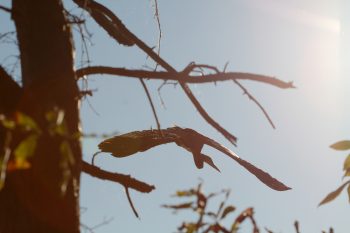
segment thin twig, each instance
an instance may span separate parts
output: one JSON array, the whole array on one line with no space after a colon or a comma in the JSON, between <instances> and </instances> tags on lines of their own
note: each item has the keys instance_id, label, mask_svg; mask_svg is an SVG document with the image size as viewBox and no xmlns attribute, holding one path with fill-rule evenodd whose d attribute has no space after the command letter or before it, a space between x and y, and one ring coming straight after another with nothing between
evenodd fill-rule
<instances>
[{"instance_id":1,"label":"thin twig","mask_svg":"<svg viewBox=\"0 0 350 233\"><path fill-rule=\"evenodd\" d=\"M157 128L160 132L161 127L160 124L156 111L155 107L152 100L151 96L147 87L146 84L143 79L139 78L141 79L139 79L147 96L149 102L155 119L157 126Z\"/></svg>"},{"instance_id":2,"label":"thin twig","mask_svg":"<svg viewBox=\"0 0 350 233\"><path fill-rule=\"evenodd\" d=\"M254 102L260 109L263 113L266 118L269 122L273 129L275 129L275 126L271 118L267 112L264 108L258 101L255 97L251 95L248 91L241 83L236 80L233 80L233 81L243 92L243 94L246 94L250 100Z\"/></svg>"},{"instance_id":3,"label":"thin twig","mask_svg":"<svg viewBox=\"0 0 350 233\"><path fill-rule=\"evenodd\" d=\"M0 5L0 10L2 10L8 13L12 13L12 9L4 6Z\"/></svg>"},{"instance_id":4,"label":"thin twig","mask_svg":"<svg viewBox=\"0 0 350 233\"><path fill-rule=\"evenodd\" d=\"M128 187L125 187L124 186L127 197L129 203L133 211L133 212L138 219L139 217L139 216L134 205L130 196L129 190Z\"/></svg>"},{"instance_id":5,"label":"thin twig","mask_svg":"<svg viewBox=\"0 0 350 233\"><path fill-rule=\"evenodd\" d=\"M154 5L155 11L154 15L156 19L159 35L158 37L157 54L160 55L161 45L162 32L161 28L159 12L158 5L158 1L156 0L154 0ZM156 63L155 70L156 71L158 67L158 65L160 64Z\"/></svg>"}]
</instances>

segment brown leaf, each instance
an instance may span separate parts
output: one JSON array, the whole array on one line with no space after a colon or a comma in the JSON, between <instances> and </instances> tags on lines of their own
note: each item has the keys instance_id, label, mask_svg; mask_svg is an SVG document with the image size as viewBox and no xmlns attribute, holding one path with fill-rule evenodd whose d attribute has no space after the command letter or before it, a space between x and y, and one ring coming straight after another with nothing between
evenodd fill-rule
<instances>
[{"instance_id":1,"label":"brown leaf","mask_svg":"<svg viewBox=\"0 0 350 233\"><path fill-rule=\"evenodd\" d=\"M320 202L319 206L320 206L329 202L333 200L340 194L347 184L350 184L350 180L346 182L337 189L334 191L330 193Z\"/></svg>"},{"instance_id":2,"label":"brown leaf","mask_svg":"<svg viewBox=\"0 0 350 233\"><path fill-rule=\"evenodd\" d=\"M231 206L227 206L224 210L222 214L221 219L223 219L229 214L234 211L235 211L236 208L234 206L230 205Z\"/></svg>"},{"instance_id":3,"label":"brown leaf","mask_svg":"<svg viewBox=\"0 0 350 233\"><path fill-rule=\"evenodd\" d=\"M167 208L178 210L179 209L185 209L192 208L193 202L186 202L188 203L184 203L175 205L162 205L162 207Z\"/></svg>"}]
</instances>

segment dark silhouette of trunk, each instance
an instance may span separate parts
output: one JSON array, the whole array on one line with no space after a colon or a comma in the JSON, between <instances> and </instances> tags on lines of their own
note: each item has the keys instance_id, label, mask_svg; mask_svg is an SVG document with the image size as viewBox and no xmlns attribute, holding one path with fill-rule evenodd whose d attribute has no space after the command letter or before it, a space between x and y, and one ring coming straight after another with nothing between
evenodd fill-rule
<instances>
[{"instance_id":1,"label":"dark silhouette of trunk","mask_svg":"<svg viewBox=\"0 0 350 233\"><path fill-rule=\"evenodd\" d=\"M65 193L61 189L63 174L61 163L62 155L60 151L61 139L48 133L48 124L44 114L56 108L64 110L69 133L73 135L79 131L78 89L73 68L73 49L70 26L66 22L61 0L12 0L12 16L16 27L20 53L22 76L22 88L5 78L6 73L1 70L0 75L0 91L5 90L0 95L0 104L7 103L0 107L0 112L9 114L15 110L26 113L36 121L42 130L34 156L30 159L31 169L8 172L4 189L0 191L0 233L30 232L41 233L79 233L79 184L81 160L81 148L78 138L69 139L69 143L75 157L75 161L70 170L72 175ZM16 134L12 141L18 142L22 139ZM0 131L0 144L3 143L4 133Z\"/></svg>"}]
</instances>

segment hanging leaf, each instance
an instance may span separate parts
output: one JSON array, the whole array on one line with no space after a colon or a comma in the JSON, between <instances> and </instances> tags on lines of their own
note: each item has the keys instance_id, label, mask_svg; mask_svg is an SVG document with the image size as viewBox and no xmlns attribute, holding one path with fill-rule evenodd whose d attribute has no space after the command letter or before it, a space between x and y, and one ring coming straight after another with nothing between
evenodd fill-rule
<instances>
[{"instance_id":1,"label":"hanging leaf","mask_svg":"<svg viewBox=\"0 0 350 233\"><path fill-rule=\"evenodd\" d=\"M334 191L330 193L320 202L319 206L320 206L329 202L335 199L342 191L346 186L348 184L350 184L350 180L346 182L337 189Z\"/></svg>"},{"instance_id":2,"label":"hanging leaf","mask_svg":"<svg viewBox=\"0 0 350 233\"><path fill-rule=\"evenodd\" d=\"M349 154L346 159L343 166L343 170L346 171L350 169L350 154Z\"/></svg>"},{"instance_id":3,"label":"hanging leaf","mask_svg":"<svg viewBox=\"0 0 350 233\"><path fill-rule=\"evenodd\" d=\"M236 208L234 206L230 205L231 206L227 206L224 210L220 219L224 219L226 216L232 212L234 212Z\"/></svg>"},{"instance_id":4,"label":"hanging leaf","mask_svg":"<svg viewBox=\"0 0 350 233\"><path fill-rule=\"evenodd\" d=\"M349 184L347 189L349 202L350 204L350 184Z\"/></svg>"},{"instance_id":5,"label":"hanging leaf","mask_svg":"<svg viewBox=\"0 0 350 233\"><path fill-rule=\"evenodd\" d=\"M340 141L335 143L330 146L332 149L339 150L350 150L350 141L348 140L342 140L344 141Z\"/></svg>"},{"instance_id":6,"label":"hanging leaf","mask_svg":"<svg viewBox=\"0 0 350 233\"><path fill-rule=\"evenodd\" d=\"M210 146L225 154L237 162L270 188L279 191L289 190L290 188L267 173L242 159L233 152L227 148L213 140L200 134L192 129L176 127L172 127L161 130L154 130L136 131L121 135L102 141L98 146L102 152L110 153L116 157L123 157L147 150L153 147L172 142L192 153L195 163L198 168L202 168L204 163L206 163L218 170L218 169L209 157L200 153L204 145Z\"/></svg>"}]
</instances>

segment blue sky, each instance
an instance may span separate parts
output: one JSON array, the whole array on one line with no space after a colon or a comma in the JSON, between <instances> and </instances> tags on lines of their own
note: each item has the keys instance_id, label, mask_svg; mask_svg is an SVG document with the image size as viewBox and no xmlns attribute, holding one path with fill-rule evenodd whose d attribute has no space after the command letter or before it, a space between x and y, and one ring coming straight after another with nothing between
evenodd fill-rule
<instances>
[{"instance_id":1,"label":"blue sky","mask_svg":"<svg viewBox=\"0 0 350 233\"><path fill-rule=\"evenodd\" d=\"M205 181L204 189L210 192L226 188L232 188L231 202L240 210L250 206L254 206L259 227L267 227L276 232L294 232L293 221L299 219L302 232L319 232L333 226L337 232L345 232L349 230L348 218L349 212L348 197L344 193L332 203L318 208L318 204L326 194L341 184L342 164L347 154L330 150L329 145L338 140L349 138L350 125L348 120L350 116L348 88L350 71L347 64L350 60L349 37L349 3L345 1L307 0L285 1L263 0L230 0L212 1L206 0L158 1L162 28L161 55L179 71L192 61L223 67L229 61L228 70L256 73L274 76L286 81L293 81L298 88L291 90L283 90L262 84L249 82L243 83L268 111L277 127L274 131L257 107L231 82L190 86L193 91L206 109L219 123L239 138L237 148L232 146L203 120L179 87L164 86L161 93L166 105L166 109L161 106L157 90L161 82L147 81L156 105L162 127L169 127L174 124L184 127L190 127L226 145L242 157L267 171L294 189L287 192L276 192L263 185L254 177L225 156L206 147L205 152L211 155L222 172L218 173L207 167L201 170L196 169L188 152L171 144L150 150L125 159L115 159L106 154L97 158L96 163L103 168L128 174L157 186L156 190L150 194L131 193L142 220L135 218L128 204L122 187L112 183L101 181L82 175L81 204L86 210L82 215L82 223L92 226L98 224L105 218L114 218L112 222L96 230L97 233L123 232L173 232L183 219L190 218L190 214L171 215L171 211L160 208L160 204L176 202L170 195L176 190L196 186L200 177ZM139 81L119 77L95 76L89 78L89 88L98 90L90 100L82 103L82 124L84 132L108 133L116 130L122 133L156 126L145 94ZM154 65L138 48L127 48L118 45L90 20L88 27L93 34L90 52L92 64L134 68ZM132 31L151 46L156 46L158 33L153 13L152 1L121 0L103 2L115 12ZM89 160L97 148L98 140L86 139L83 143L85 160ZM79 38L76 36L77 62L81 56ZM7 55L14 51L0 44ZM0 13L0 21L7 20L7 15ZM241 232L250 232L250 227L246 226Z\"/></svg>"}]
</instances>

